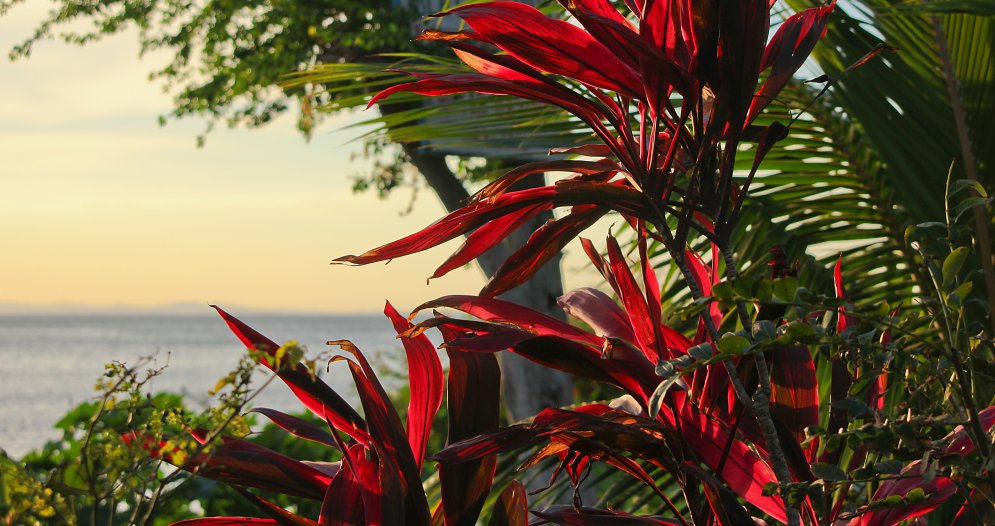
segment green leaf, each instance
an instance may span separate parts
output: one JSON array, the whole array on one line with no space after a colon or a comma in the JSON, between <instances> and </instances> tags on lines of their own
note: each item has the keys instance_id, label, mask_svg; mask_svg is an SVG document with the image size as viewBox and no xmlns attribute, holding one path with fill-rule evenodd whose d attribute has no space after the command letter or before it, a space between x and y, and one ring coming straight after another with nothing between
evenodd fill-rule
<instances>
[{"instance_id":1,"label":"green leaf","mask_svg":"<svg viewBox=\"0 0 995 526\"><path fill-rule=\"evenodd\" d=\"M951 186L951 194L956 193L966 188L971 188L982 198L989 197L983 186L978 182L967 179L963 179L954 182Z\"/></svg>"},{"instance_id":2,"label":"green leaf","mask_svg":"<svg viewBox=\"0 0 995 526\"><path fill-rule=\"evenodd\" d=\"M758 342L765 341L770 341L776 339L776 327L772 321L768 320L761 320L755 323L754 322L752 329L754 340Z\"/></svg>"},{"instance_id":3,"label":"green leaf","mask_svg":"<svg viewBox=\"0 0 995 526\"><path fill-rule=\"evenodd\" d=\"M654 391L648 401L648 405L649 417L656 419L667 392L683 378L679 375L674 375L661 382Z\"/></svg>"},{"instance_id":4,"label":"green leaf","mask_svg":"<svg viewBox=\"0 0 995 526\"><path fill-rule=\"evenodd\" d=\"M773 295L783 302L790 302L794 301L796 292L798 288L799 284L798 278L792 277L785 277L774 280L771 284Z\"/></svg>"},{"instance_id":5,"label":"green leaf","mask_svg":"<svg viewBox=\"0 0 995 526\"><path fill-rule=\"evenodd\" d=\"M956 282L957 277L969 254L968 247L958 247L949 254L945 259L942 265L942 283L944 288L949 290Z\"/></svg>"},{"instance_id":6,"label":"green leaf","mask_svg":"<svg viewBox=\"0 0 995 526\"><path fill-rule=\"evenodd\" d=\"M716 284L712 286L712 296L716 298L725 299L729 299L733 297L733 289L731 284L727 281L723 281Z\"/></svg>"},{"instance_id":7,"label":"green leaf","mask_svg":"<svg viewBox=\"0 0 995 526\"><path fill-rule=\"evenodd\" d=\"M893 459L877 462L873 467L874 471L879 474L896 474L900 473L903 466L903 462Z\"/></svg>"},{"instance_id":8,"label":"green leaf","mask_svg":"<svg viewBox=\"0 0 995 526\"><path fill-rule=\"evenodd\" d=\"M731 355L737 356L741 355L750 347L751 343L747 338L733 333L727 333L722 336L716 346L721 353Z\"/></svg>"},{"instance_id":9,"label":"green leaf","mask_svg":"<svg viewBox=\"0 0 995 526\"><path fill-rule=\"evenodd\" d=\"M688 349L688 355L696 360L703 361L712 358L713 354L712 345L708 342L694 346Z\"/></svg>"},{"instance_id":10,"label":"green leaf","mask_svg":"<svg viewBox=\"0 0 995 526\"><path fill-rule=\"evenodd\" d=\"M755 281L745 276L740 276L732 282L732 288L736 295L743 298L751 298L753 297Z\"/></svg>"},{"instance_id":11,"label":"green leaf","mask_svg":"<svg viewBox=\"0 0 995 526\"><path fill-rule=\"evenodd\" d=\"M753 288L753 298L761 302L770 302L772 298L772 281L765 279L756 282Z\"/></svg>"},{"instance_id":12,"label":"green leaf","mask_svg":"<svg viewBox=\"0 0 995 526\"><path fill-rule=\"evenodd\" d=\"M959 221L963 214L977 206L985 206L990 202L990 198L978 197L968 197L959 202L955 207L956 215L954 221Z\"/></svg>"},{"instance_id":13,"label":"green leaf","mask_svg":"<svg viewBox=\"0 0 995 526\"><path fill-rule=\"evenodd\" d=\"M823 480L832 482L839 481L844 481L848 479L846 473L839 467L837 465L819 462L811 464L811 471L816 477Z\"/></svg>"},{"instance_id":14,"label":"green leaf","mask_svg":"<svg viewBox=\"0 0 995 526\"><path fill-rule=\"evenodd\" d=\"M909 504L920 503L926 502L927 498L926 494L923 488L914 488L907 493L904 498L905 502Z\"/></svg>"}]
</instances>

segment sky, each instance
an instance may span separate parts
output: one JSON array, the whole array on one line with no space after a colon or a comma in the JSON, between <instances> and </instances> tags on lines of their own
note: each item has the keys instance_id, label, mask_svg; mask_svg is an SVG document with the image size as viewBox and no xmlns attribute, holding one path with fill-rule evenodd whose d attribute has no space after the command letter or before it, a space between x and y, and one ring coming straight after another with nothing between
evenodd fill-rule
<instances>
[{"instance_id":1,"label":"sky","mask_svg":"<svg viewBox=\"0 0 995 526\"><path fill-rule=\"evenodd\" d=\"M364 267L329 266L336 256L358 253L405 235L430 223L444 212L432 192L420 192L412 214L400 217L412 194L404 189L383 202L370 194L352 194L349 178L362 172L363 162L349 159L358 148L355 130L341 129L364 116L344 116L325 122L308 144L295 129L291 114L260 130L218 128L209 135L205 147L197 149L196 140L206 121L191 118L159 127L158 117L171 109L171 98L146 76L165 55L139 57L135 34L128 32L80 48L53 41L38 44L29 59L0 62L0 300L6 309L55 307L152 307L179 303L231 305L259 310L349 312L380 310L386 298L403 309L444 294L476 292L484 281L477 268L459 269L426 285L426 279L457 245L458 241L414 256ZM0 49L5 53L30 34L50 4L36 1L16 6L0 20Z\"/></svg>"}]
</instances>

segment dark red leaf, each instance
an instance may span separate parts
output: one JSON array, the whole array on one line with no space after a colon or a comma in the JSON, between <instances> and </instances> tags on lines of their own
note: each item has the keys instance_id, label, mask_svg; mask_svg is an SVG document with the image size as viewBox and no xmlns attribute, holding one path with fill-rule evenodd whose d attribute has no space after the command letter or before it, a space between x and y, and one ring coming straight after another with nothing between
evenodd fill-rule
<instances>
[{"instance_id":1,"label":"dark red leaf","mask_svg":"<svg viewBox=\"0 0 995 526\"><path fill-rule=\"evenodd\" d=\"M425 335L400 338L407 354L410 399L406 419L408 440L419 471L421 471L433 419L442 403L444 387L444 376L441 364L434 346ZM406 332L412 325L394 309L388 301L384 311L398 333Z\"/></svg>"},{"instance_id":2,"label":"dark red leaf","mask_svg":"<svg viewBox=\"0 0 995 526\"><path fill-rule=\"evenodd\" d=\"M330 387L319 379L311 375L303 364L295 364L290 367L281 367L277 371L269 361L264 358L260 362L277 373L304 405L321 418L329 420L333 426L361 442L366 441L365 423L356 411ZM271 356L281 347L217 306L212 306L217 310L232 331L245 346Z\"/></svg>"},{"instance_id":3,"label":"dark red leaf","mask_svg":"<svg viewBox=\"0 0 995 526\"><path fill-rule=\"evenodd\" d=\"M541 441L536 432L530 427L523 424L509 426L490 433L482 433L460 441L454 441L448 444L446 448L430 457L444 465L453 465L471 461L504 452L528 447Z\"/></svg>"},{"instance_id":4,"label":"dark red leaf","mask_svg":"<svg viewBox=\"0 0 995 526\"><path fill-rule=\"evenodd\" d=\"M519 481L513 480L503 490L494 506L488 526L528 526L528 506L526 489Z\"/></svg>"},{"instance_id":5,"label":"dark red leaf","mask_svg":"<svg viewBox=\"0 0 995 526\"><path fill-rule=\"evenodd\" d=\"M818 385L815 364L806 346L797 346L773 351L771 357L771 381L772 387L771 398L772 410L788 428L798 444L806 439L805 431L806 427L819 425L819 402ZM810 447L809 452L814 455L814 449ZM808 461L814 461L811 456Z\"/></svg>"},{"instance_id":6,"label":"dark red leaf","mask_svg":"<svg viewBox=\"0 0 995 526\"><path fill-rule=\"evenodd\" d=\"M951 497L957 490L957 486L954 481L945 476L939 475L934 477L930 482L926 482L920 477L914 476L919 473L921 461L917 460L903 468L901 475L909 475L905 478L890 479L883 482L873 494L872 501L882 500L891 496L904 496L914 489L922 489L926 494L927 502L920 504L913 504L891 508L870 511L861 515L851 522L851 526L893 526L903 521L922 515L931 511Z\"/></svg>"},{"instance_id":7,"label":"dark red leaf","mask_svg":"<svg viewBox=\"0 0 995 526\"><path fill-rule=\"evenodd\" d=\"M173 523L172 526L280 526L279 523L272 519L235 517L212 517L208 518L190 519Z\"/></svg>"},{"instance_id":8,"label":"dark red leaf","mask_svg":"<svg viewBox=\"0 0 995 526\"><path fill-rule=\"evenodd\" d=\"M715 112L722 114L712 118L716 125L722 126L727 125L729 131L737 136L744 127L761 69L761 65L770 25L770 14L767 0L741 0L736 2L721 2L719 9L718 72L721 79L716 95L717 102Z\"/></svg>"},{"instance_id":9,"label":"dark red leaf","mask_svg":"<svg viewBox=\"0 0 995 526\"><path fill-rule=\"evenodd\" d=\"M318 522L318 526L365 526L367 523L364 511L364 502L362 496L362 486L355 472L355 468L352 462L344 462L343 467L329 485L325 496L323 500ZM356 445L348 449L347 456L362 455L362 446Z\"/></svg>"},{"instance_id":10,"label":"dark red leaf","mask_svg":"<svg viewBox=\"0 0 995 526\"><path fill-rule=\"evenodd\" d=\"M206 478L222 481L230 484L252 487L318 500L322 499L332 476L325 472L259 445L233 437L222 437L222 443L216 446L207 458L196 458L180 466L184 470L190 471ZM194 437L201 441L205 438L204 432L195 432Z\"/></svg>"},{"instance_id":11,"label":"dark red leaf","mask_svg":"<svg viewBox=\"0 0 995 526\"><path fill-rule=\"evenodd\" d=\"M548 209L546 203L541 203L514 212L486 223L469 235L459 249L448 258L432 275L431 280L440 277L455 269L467 264L503 240L531 218Z\"/></svg>"},{"instance_id":12,"label":"dark red leaf","mask_svg":"<svg viewBox=\"0 0 995 526\"><path fill-rule=\"evenodd\" d=\"M594 288L585 287L571 291L557 299L557 304L569 315L587 324L597 336L620 339L630 342L635 342L636 338L626 314L608 295Z\"/></svg>"},{"instance_id":13,"label":"dark red leaf","mask_svg":"<svg viewBox=\"0 0 995 526\"><path fill-rule=\"evenodd\" d=\"M715 517L717 526L728 526L749 525L754 522L737 498L723 483L712 474L702 469L694 463L686 461L680 465L680 470L687 475L698 479L702 486L702 490Z\"/></svg>"},{"instance_id":14,"label":"dark red leaf","mask_svg":"<svg viewBox=\"0 0 995 526\"><path fill-rule=\"evenodd\" d=\"M473 230L495 219L527 207L550 203L555 191L553 187L539 187L505 194L493 201L474 203L453 212L416 233L374 249L358 256L350 255L337 258L334 262L338 262L362 265L415 253L436 246Z\"/></svg>"},{"instance_id":15,"label":"dark red leaf","mask_svg":"<svg viewBox=\"0 0 995 526\"><path fill-rule=\"evenodd\" d=\"M607 48L582 29L565 21L550 19L531 6L515 2L490 2L483 4L473 4L457 8L441 14L454 14L463 19L474 31L477 38L495 45L526 64L541 70L575 79L593 86L625 93L634 97L642 96L641 83L636 73Z\"/></svg>"},{"instance_id":16,"label":"dark red leaf","mask_svg":"<svg viewBox=\"0 0 995 526\"><path fill-rule=\"evenodd\" d=\"M575 237L592 225L608 211L597 206L578 206L568 215L549 221L532 234L525 245L512 254L491 277L480 293L481 296L492 297L499 295L527 281L548 262L555 257L559 256L564 247Z\"/></svg>"},{"instance_id":17,"label":"dark red leaf","mask_svg":"<svg viewBox=\"0 0 995 526\"><path fill-rule=\"evenodd\" d=\"M764 83L753 99L750 109L748 121L752 121L778 94L808 57L818 41L825 33L829 16L835 8L836 1L832 0L827 6L807 9L790 17L782 23L766 47L761 64L761 70L770 67L771 71Z\"/></svg>"},{"instance_id":18,"label":"dark red leaf","mask_svg":"<svg viewBox=\"0 0 995 526\"><path fill-rule=\"evenodd\" d=\"M464 439L488 433L497 429L499 421L501 373L495 355L461 352L451 347L447 351L450 361L448 399L449 433L447 443L454 443ZM475 524L490 490L497 463L496 455L492 454L471 461L453 465L443 465L439 467L439 473L446 526L471 526ZM443 337L451 339L457 335L450 329L443 329Z\"/></svg>"},{"instance_id":19,"label":"dark red leaf","mask_svg":"<svg viewBox=\"0 0 995 526\"><path fill-rule=\"evenodd\" d=\"M297 417L275 410L267 408L254 408L249 411L262 414L268 418L275 424L286 431L299 437L329 446L334 448L338 447L335 441L329 433L323 429Z\"/></svg>"},{"instance_id":20,"label":"dark red leaf","mask_svg":"<svg viewBox=\"0 0 995 526\"><path fill-rule=\"evenodd\" d=\"M640 349L651 363L655 364L661 359L667 356L665 352L658 324L654 324L654 316L650 315L649 309L660 309L657 305L651 306L647 305L646 301L617 242L614 237L607 237L607 251L610 270L618 287L616 291L628 316Z\"/></svg>"},{"instance_id":21,"label":"dark red leaf","mask_svg":"<svg viewBox=\"0 0 995 526\"><path fill-rule=\"evenodd\" d=\"M290 512L270 501L254 494L238 486L233 488L274 520L281 526L317 526L317 523L309 519L297 515Z\"/></svg>"},{"instance_id":22,"label":"dark red leaf","mask_svg":"<svg viewBox=\"0 0 995 526\"><path fill-rule=\"evenodd\" d=\"M583 507L575 508L573 506L555 505L540 511L533 511L532 513L545 521L564 526L666 526L681 525L679 521L665 517L655 516L634 516L624 512Z\"/></svg>"},{"instance_id":23,"label":"dark red leaf","mask_svg":"<svg viewBox=\"0 0 995 526\"><path fill-rule=\"evenodd\" d=\"M381 466L380 474L383 478L386 469L399 473L404 502L402 510L408 524L428 525L430 521L428 504L421 482L421 475L399 416L388 398L386 392L366 358L354 344L345 340L326 342L330 345L336 345L353 356L355 360L337 357L332 360L343 360L347 362L358 390L369 430L371 444L376 447L377 453L381 460L392 464L388 469Z\"/></svg>"}]
</instances>

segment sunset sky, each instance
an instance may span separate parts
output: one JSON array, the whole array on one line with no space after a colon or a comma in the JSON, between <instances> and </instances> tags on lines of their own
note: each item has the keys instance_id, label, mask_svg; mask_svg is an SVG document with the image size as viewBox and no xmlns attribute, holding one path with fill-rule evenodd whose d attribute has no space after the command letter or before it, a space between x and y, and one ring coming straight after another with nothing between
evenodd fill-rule
<instances>
[{"instance_id":1,"label":"sunset sky","mask_svg":"<svg viewBox=\"0 0 995 526\"><path fill-rule=\"evenodd\" d=\"M400 218L410 199L410 190L402 190L387 201L350 192L350 177L363 171L363 161L349 160L359 144L350 142L358 131L341 129L364 116L342 116L324 123L309 144L297 132L290 114L261 130L219 128L209 135L206 147L197 149L195 139L207 123L193 118L159 127L157 118L171 109L171 97L146 79L148 72L168 58L164 55L139 57L135 33L129 32L80 48L57 42L42 42L28 60L0 60L0 238L3 242L0 289L0 308L17 310L27 306L154 306L178 303L217 303L257 309L299 311L375 311L389 299L401 308L447 293L473 293L484 281L477 268L461 269L426 286L425 279L457 245L458 241L415 256L361 268L328 265L335 256L359 252L410 233L436 219L443 211L432 192L421 191L413 213ZM0 19L0 48L5 52L28 36L49 7L47 3L31 2L17 6Z\"/></svg>"},{"instance_id":2,"label":"sunset sky","mask_svg":"<svg viewBox=\"0 0 995 526\"><path fill-rule=\"evenodd\" d=\"M356 268L328 265L334 257L364 250L401 236L434 220L443 211L431 192L421 192L413 214L399 218L411 194L403 190L388 201L351 193L349 177L363 170L361 162L350 162L355 131L335 131L360 117L348 116L325 123L308 145L297 132L291 115L260 131L217 129L200 150L194 140L206 123L193 119L160 127L156 118L170 109L170 97L145 79L153 64L164 61L164 55L139 58L135 35L128 33L80 48L49 41L37 46L30 60L0 61L0 238L3 242L0 289L0 303L152 306L179 302L216 303L271 310L370 311L382 308L384 298L408 306L444 293L475 291L483 281L476 269L466 269L425 286L425 279L448 252L444 248L384 265ZM31 32L49 5L40 1L17 6L0 19L0 47L5 52Z\"/></svg>"}]
</instances>

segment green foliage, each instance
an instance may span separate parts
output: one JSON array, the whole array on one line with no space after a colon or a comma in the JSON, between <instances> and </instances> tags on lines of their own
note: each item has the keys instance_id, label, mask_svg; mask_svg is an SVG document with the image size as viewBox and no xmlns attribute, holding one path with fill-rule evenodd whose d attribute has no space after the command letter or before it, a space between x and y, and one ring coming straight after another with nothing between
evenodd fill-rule
<instances>
[{"instance_id":1,"label":"green foliage","mask_svg":"<svg viewBox=\"0 0 995 526\"><path fill-rule=\"evenodd\" d=\"M257 509L230 486L175 470L149 454L148 444L162 440L161 450L171 450L175 462L208 450L188 437L188 429L200 428L248 438L251 442L295 456L327 461L328 449L296 438L271 423L249 436L249 427L255 423L254 414L243 415L245 404L257 391L249 388L253 362L249 356L241 365L218 382L216 403L201 411L192 411L177 393L148 393L146 383L164 370L144 370L145 361L130 367L117 363L107 365L105 375L97 384L98 401L85 402L75 407L54 425L62 435L19 458L0 457L0 515L10 524L57 524L162 525L203 515L252 515ZM319 504L278 495L273 501L316 516ZM284 355L292 358L300 349L289 342ZM312 414L297 416L321 424ZM139 441L128 437L146 437Z\"/></svg>"}]
</instances>

